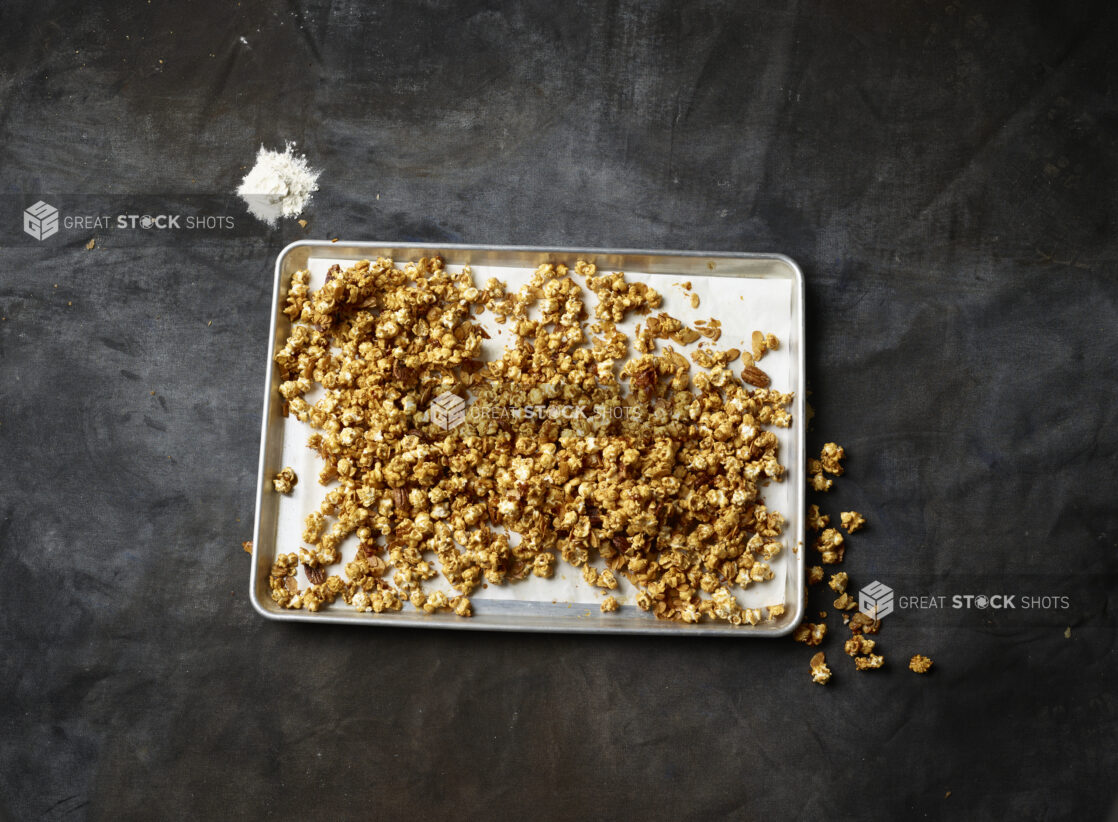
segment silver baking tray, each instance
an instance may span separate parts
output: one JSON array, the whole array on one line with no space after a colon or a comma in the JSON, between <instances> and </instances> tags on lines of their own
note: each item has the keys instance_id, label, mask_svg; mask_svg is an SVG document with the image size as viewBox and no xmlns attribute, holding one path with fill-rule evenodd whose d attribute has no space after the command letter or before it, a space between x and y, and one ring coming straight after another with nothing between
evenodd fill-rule
<instances>
[{"instance_id":1,"label":"silver baking tray","mask_svg":"<svg viewBox=\"0 0 1118 822\"><path fill-rule=\"evenodd\" d=\"M410 244L406 243L299 241L284 248L277 257L266 370L250 586L250 601L260 614L269 619L341 624L510 631L771 637L787 635L801 621L804 611L805 429L804 324L803 275L796 263L784 255L742 253ZM787 287L787 316L779 316L764 327L780 336L788 383L774 378L774 387L795 393L792 428L778 431L787 479L766 489L767 502L773 489L782 488L783 503L771 506L786 515L784 566L776 579L759 585L773 586L769 604L784 602L784 616L754 626L707 622L691 625L658 620L619 595L621 611L603 614L588 593L576 599L559 596L578 574L561 562L555 575L568 581L532 580L479 589L471 594L474 616L465 619L449 613L426 615L406 605L403 611L378 614L357 612L340 601L315 613L282 609L269 598L268 575L276 554L298 551L302 517L317 507L326 490L317 483L317 469L300 471L295 493L284 497L273 490L270 479L291 460L309 459L304 443L312 430L297 420L283 417L273 357L290 332L290 323L282 311L292 273L300 269L323 270L331 263L388 257L400 262L441 254L452 271L469 263L481 283L487 277L535 269L540 263L589 260L602 269L647 275L664 295L684 294L683 281L693 281L697 292L705 288L706 315L714 314L728 326L727 318L746 316L751 303L726 296L736 290L763 289L776 293ZM750 347L724 339L719 347ZM348 560L355 549L351 544L342 556ZM306 584L300 569L300 588Z\"/></svg>"}]
</instances>

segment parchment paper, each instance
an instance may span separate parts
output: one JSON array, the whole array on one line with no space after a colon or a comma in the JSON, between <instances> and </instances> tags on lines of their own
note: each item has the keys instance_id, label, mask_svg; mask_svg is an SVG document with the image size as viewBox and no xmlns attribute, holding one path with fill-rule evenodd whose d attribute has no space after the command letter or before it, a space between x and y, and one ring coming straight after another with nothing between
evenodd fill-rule
<instances>
[{"instance_id":1,"label":"parchment paper","mask_svg":"<svg viewBox=\"0 0 1118 822\"><path fill-rule=\"evenodd\" d=\"M780 349L767 353L759 366L770 375L774 389L790 392L795 384L796 351L801 343L792 314L792 280L780 278L654 275L626 270L627 280L644 282L660 292L664 300L661 309L693 327L695 322L715 318L722 323L722 336L710 348L749 350L753 329L776 334L781 341ZM317 509L328 489L316 481L323 464L305 444L313 429L291 416L284 423L283 464L294 468L300 480L293 494L280 500L276 551L283 553L298 551L305 516ZM483 611L486 600L516 600L567 603L572 607L597 608L606 594L613 594L623 607L634 603L635 587L621 577L617 591L608 591L586 584L578 570L559 559L552 579L531 576L521 581L475 589L470 596L475 612ZM755 608L785 602L786 578L794 567L792 549L796 523L791 481L787 480L763 488L763 500L770 510L781 511L786 516L785 549L770 563L775 578L734 591L741 606ZM490 276L506 282L511 293L527 282L534 269L494 266L472 266L475 282L481 287ZM497 325L491 312L474 317L492 336L482 347L485 359L495 359L514 338L507 326ZM351 266L353 260L310 258L311 289L320 288L331 265ZM791 429L773 428L781 442L781 458L792 476L800 476L799 467L788 464L794 453ZM634 313L617 327L630 337L632 356L637 324L646 318ZM357 537L351 537L342 545L342 563L352 560L357 551ZM428 593L441 588L451 597L455 594L440 575L424 584ZM597 299L572 270L572 275L583 287L588 311L592 312ZM706 339L687 346L672 345L686 355ZM311 403L321 395L321 387L306 396ZM691 294L699 295L699 308L691 308ZM461 269L448 258L447 267L455 273ZM308 583L300 569L298 582L302 588ZM730 366L740 374L740 359ZM341 573L341 564L331 567L331 573ZM601 571L605 566L599 557L594 563ZM339 600L332 608L349 608ZM692 364L692 375L702 370ZM794 419L793 426L803 423Z\"/></svg>"}]
</instances>

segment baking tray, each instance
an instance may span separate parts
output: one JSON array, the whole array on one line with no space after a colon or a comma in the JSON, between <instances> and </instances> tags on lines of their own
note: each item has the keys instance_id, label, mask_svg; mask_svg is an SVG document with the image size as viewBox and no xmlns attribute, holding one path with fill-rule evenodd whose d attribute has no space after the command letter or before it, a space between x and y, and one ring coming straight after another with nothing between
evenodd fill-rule
<instances>
[{"instance_id":1,"label":"baking tray","mask_svg":"<svg viewBox=\"0 0 1118 822\"><path fill-rule=\"evenodd\" d=\"M249 595L254 608L267 619L323 623L510 631L772 637L788 635L802 619L805 606L805 413L803 274L793 260L780 254L669 251L367 242L296 241L277 256L267 362ZM670 302L688 299L680 286L685 281L705 297L706 306L697 314L717 316L727 327L727 316L744 317L744 322L779 336L787 381L773 377L774 388L795 393L792 428L775 430L781 441L781 459L787 468L785 481L766 487L765 502L786 515L785 550L776 558L784 563L776 579L748 587L746 594L769 597L766 604L785 603L785 614L769 623L735 626L723 622L679 623L658 620L624 598L627 580L617 595L623 606L617 613L602 613L573 568L559 561L554 580L533 579L475 590L470 596L475 616L464 618L450 613L424 614L406 605L400 612L360 613L340 601L317 612L283 609L270 599L268 575L276 554L298 551L304 514L316 509L327 490L317 483L318 467L305 443L312 430L292 417L283 418L273 357L290 332L291 323L282 311L291 276L296 270L311 269L311 288L318 288L329 264L388 257L400 263L440 253L451 271L469 263L479 284L491 275L508 281L510 290L540 264L589 260L603 270L626 272L627 277L652 282L665 297L665 310L687 321L689 312L670 308ZM743 294L780 293L787 288L787 310L764 326L751 323ZM279 495L271 486L271 479L283 466L295 464L300 480L292 496ZM716 346L749 348L749 341L724 337ZM355 553L355 536L342 547L343 562ZM758 607L739 591L735 592L744 607ZM726 294L737 291L741 301L735 304ZM300 588L307 585L300 569ZM772 502L775 489L782 502ZM750 305L764 302L759 295Z\"/></svg>"}]
</instances>

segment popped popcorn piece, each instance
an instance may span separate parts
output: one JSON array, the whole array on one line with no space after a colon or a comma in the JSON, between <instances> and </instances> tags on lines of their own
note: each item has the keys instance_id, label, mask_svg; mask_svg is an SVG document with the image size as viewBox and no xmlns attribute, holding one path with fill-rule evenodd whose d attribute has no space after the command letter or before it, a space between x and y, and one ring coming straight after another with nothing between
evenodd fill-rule
<instances>
[{"instance_id":1,"label":"popped popcorn piece","mask_svg":"<svg viewBox=\"0 0 1118 822\"><path fill-rule=\"evenodd\" d=\"M823 556L821 560L824 565L842 562L844 555L844 537L837 529L826 528L816 540L813 547Z\"/></svg>"},{"instance_id":2,"label":"popped popcorn piece","mask_svg":"<svg viewBox=\"0 0 1118 822\"><path fill-rule=\"evenodd\" d=\"M880 620L876 620L860 611L851 616L847 624L851 631L855 633L873 634L878 632L880 627Z\"/></svg>"},{"instance_id":3,"label":"popped popcorn piece","mask_svg":"<svg viewBox=\"0 0 1118 822\"><path fill-rule=\"evenodd\" d=\"M874 640L869 639L862 635L858 634L853 636L844 643L844 650L848 655L853 656L862 655L871 653L876 644Z\"/></svg>"},{"instance_id":4,"label":"popped popcorn piece","mask_svg":"<svg viewBox=\"0 0 1118 822\"><path fill-rule=\"evenodd\" d=\"M808 568L807 581L808 585L813 585L823 581L824 575L824 569L820 566L811 566Z\"/></svg>"},{"instance_id":5,"label":"popped popcorn piece","mask_svg":"<svg viewBox=\"0 0 1118 822\"><path fill-rule=\"evenodd\" d=\"M825 623L803 623L793 631L793 637L794 641L801 642L810 646L816 646L821 643L827 632L827 627Z\"/></svg>"},{"instance_id":6,"label":"popped popcorn piece","mask_svg":"<svg viewBox=\"0 0 1118 822\"><path fill-rule=\"evenodd\" d=\"M840 515L842 526L851 534L861 529L865 524L865 519L861 514L855 511L843 512Z\"/></svg>"},{"instance_id":7,"label":"popped popcorn piece","mask_svg":"<svg viewBox=\"0 0 1118 822\"><path fill-rule=\"evenodd\" d=\"M820 651L815 654L811 659L809 663L811 671L811 677L813 682L817 684L825 684L830 680L832 673L829 667L826 665L824 652Z\"/></svg>"},{"instance_id":8,"label":"popped popcorn piece","mask_svg":"<svg viewBox=\"0 0 1118 822\"><path fill-rule=\"evenodd\" d=\"M823 447L820 458L820 462L823 470L832 475L839 476L843 474L844 469L840 462L845 456L844 449L833 442L828 442Z\"/></svg>"},{"instance_id":9,"label":"popped popcorn piece","mask_svg":"<svg viewBox=\"0 0 1118 822\"><path fill-rule=\"evenodd\" d=\"M837 593L844 593L846 590L848 582L848 574L845 572L838 572L831 575L828 586Z\"/></svg>"},{"instance_id":10,"label":"popped popcorn piece","mask_svg":"<svg viewBox=\"0 0 1118 822\"><path fill-rule=\"evenodd\" d=\"M290 494L299 480L294 470L290 467L285 467L274 476L273 484L276 491L282 494Z\"/></svg>"},{"instance_id":11,"label":"popped popcorn piece","mask_svg":"<svg viewBox=\"0 0 1118 822\"><path fill-rule=\"evenodd\" d=\"M611 570L607 569L599 574L595 584L599 587L604 589L613 590L618 587L618 583Z\"/></svg>"},{"instance_id":12,"label":"popped popcorn piece","mask_svg":"<svg viewBox=\"0 0 1118 822\"><path fill-rule=\"evenodd\" d=\"M816 531L820 531L827 527L830 521L830 517L821 513L818 505L814 504L809 507L807 515L807 524L810 530Z\"/></svg>"},{"instance_id":13,"label":"popped popcorn piece","mask_svg":"<svg viewBox=\"0 0 1118 822\"><path fill-rule=\"evenodd\" d=\"M878 669L882 667L884 663L883 656L876 654L870 654L867 656L859 656L854 658L856 670L863 670Z\"/></svg>"},{"instance_id":14,"label":"popped popcorn piece","mask_svg":"<svg viewBox=\"0 0 1118 822\"><path fill-rule=\"evenodd\" d=\"M909 668L914 672L920 674L924 674L929 672L933 664L932 660L924 655L916 654L910 659Z\"/></svg>"},{"instance_id":15,"label":"popped popcorn piece","mask_svg":"<svg viewBox=\"0 0 1118 822\"><path fill-rule=\"evenodd\" d=\"M616 612L620 607L618 602L615 597L611 595L606 597L602 602L600 608L601 612Z\"/></svg>"},{"instance_id":16,"label":"popped popcorn piece","mask_svg":"<svg viewBox=\"0 0 1118 822\"><path fill-rule=\"evenodd\" d=\"M852 610L858 606L857 600L852 597L849 593L845 592L835 599L833 604L836 609L842 611L847 611Z\"/></svg>"}]
</instances>

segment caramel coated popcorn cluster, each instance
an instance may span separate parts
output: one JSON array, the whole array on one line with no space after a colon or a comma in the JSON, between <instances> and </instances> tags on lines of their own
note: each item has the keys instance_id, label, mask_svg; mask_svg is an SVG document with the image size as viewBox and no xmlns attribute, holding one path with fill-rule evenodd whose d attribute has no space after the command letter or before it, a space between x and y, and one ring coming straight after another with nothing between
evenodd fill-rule
<instances>
[{"instance_id":1,"label":"caramel coated popcorn cluster","mask_svg":"<svg viewBox=\"0 0 1118 822\"><path fill-rule=\"evenodd\" d=\"M837 596L832 603L852 635L843 643L843 651L853 659L855 669L861 671L883 668L885 657L879 653L874 653L877 642L866 635L879 633L881 622L861 612L849 613L858 608L858 599L848 591L850 580L847 571L838 571L830 575L827 585ZM808 507L806 522L809 529L819 534L813 541L813 547L820 555L820 564L809 568L807 574L808 587L822 582L826 575L823 566L841 563L845 557L846 537L836 528L829 527L831 519L816 503ZM826 476L842 476L845 470L842 461L845 457L845 450L835 443L829 442L824 445L819 457L807 460L808 486L817 492L830 490L834 481ZM793 639L811 646L821 645L827 634L827 623L813 623L805 621L793 631ZM847 534L853 534L865 527L866 519L857 510L840 513L840 521ZM822 674L823 658L821 651L811 659L812 681L823 685L831 679L831 669ZM910 666L923 666L925 657L913 657Z\"/></svg>"},{"instance_id":2,"label":"caramel coated popcorn cluster","mask_svg":"<svg viewBox=\"0 0 1118 822\"><path fill-rule=\"evenodd\" d=\"M826 684L830 679L832 674L831 670L826 664L824 652L818 652L810 660L811 677L813 682L817 684Z\"/></svg>"},{"instance_id":3,"label":"caramel coated popcorn cluster","mask_svg":"<svg viewBox=\"0 0 1118 822\"><path fill-rule=\"evenodd\" d=\"M909 665L909 669L918 674L924 674L929 672L933 664L932 660L926 656L919 654L915 654L910 660Z\"/></svg>"},{"instance_id":4,"label":"caramel coated popcorn cluster","mask_svg":"<svg viewBox=\"0 0 1118 822\"><path fill-rule=\"evenodd\" d=\"M285 494L291 494L298 481L298 478L294 470L290 467L285 467L279 472L275 476L273 480L273 486L278 493Z\"/></svg>"},{"instance_id":5,"label":"caramel coated popcorn cluster","mask_svg":"<svg viewBox=\"0 0 1118 822\"><path fill-rule=\"evenodd\" d=\"M417 610L471 615L470 595L478 586L553 575L559 560L579 569L585 580L607 593L624 577L637 588L636 605L661 619L755 624L784 614L783 602L763 609L742 608L734 593L773 578L770 564L783 550L784 516L766 507L761 490L785 477L774 427L790 427L793 395L770 388L770 377L749 361L738 375L730 369L740 351L704 349L692 356L699 372L669 342L684 345L721 334L715 319L698 331L661 312L661 294L618 273L600 274L593 264L544 265L514 294L494 278L479 287L468 267L455 275L436 257L400 265L387 258L330 268L325 285L312 293L307 271L294 274L284 311L295 325L275 359L287 413L316 429L308 443L323 461L319 482L330 486L318 510L307 517L300 551L278 556L270 575L272 599L283 607L315 610L340 598L358 611ZM489 336L475 318L487 310L513 337L498 359L485 360L481 346ZM437 425L429 411L434 400L458 404L470 397L471 408L456 424ZM633 311L648 316L634 343L616 326ZM360 545L357 556L336 574L342 542L355 533ZM426 593L423 584L440 577L448 590ZM576 275L597 296L591 313ZM301 563L311 584L300 591L295 576ZM608 613L620 605L611 594L600 607ZM761 339L767 351L780 344L769 334ZM319 385L325 392L313 403L306 396ZM562 413L516 413L541 408Z\"/></svg>"}]
</instances>

